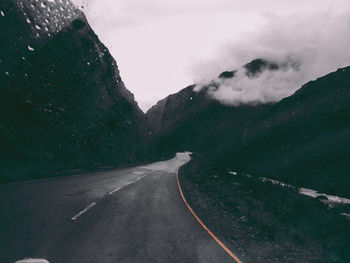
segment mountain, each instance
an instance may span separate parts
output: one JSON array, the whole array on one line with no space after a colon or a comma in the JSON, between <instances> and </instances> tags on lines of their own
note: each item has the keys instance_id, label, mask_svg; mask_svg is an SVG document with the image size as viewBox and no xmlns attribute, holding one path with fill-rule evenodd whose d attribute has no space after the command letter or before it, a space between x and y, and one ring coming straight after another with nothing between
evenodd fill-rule
<instances>
[{"instance_id":1,"label":"mountain","mask_svg":"<svg viewBox=\"0 0 350 263\"><path fill-rule=\"evenodd\" d=\"M89 25L83 13L67 0L54 2L45 0L40 4L33 1L22 1L2 0L0 7L0 26L2 34L6 36L0 39L0 178L0 182L28 179L48 176L64 170L83 169L95 169L107 166L119 167L143 162L149 136L145 115L139 108L132 93L125 88L115 61L107 49L100 41Z\"/></svg>"},{"instance_id":2,"label":"mountain","mask_svg":"<svg viewBox=\"0 0 350 263\"><path fill-rule=\"evenodd\" d=\"M210 91L217 89L218 85L217 80L213 80L204 86L193 85L189 86L175 94L170 95L148 110L146 114L149 125L158 139L156 143L156 147L155 152L161 155L175 151L189 150L203 152L214 155L226 148L228 141L232 144L240 142L245 131L252 122L266 111L272 105L243 105L239 107L233 107L221 104L210 96ZM258 77L261 73L267 70L271 71L276 70L285 65L261 59L257 59L243 66L246 75L250 78ZM235 78L236 71L225 71L218 76L218 80Z\"/></svg>"},{"instance_id":3,"label":"mountain","mask_svg":"<svg viewBox=\"0 0 350 263\"><path fill-rule=\"evenodd\" d=\"M240 145L231 145L215 158L221 162L253 174L279 179L291 183L343 196L349 196L350 180L349 176L350 168L349 164L350 156L350 67L346 67L306 84L294 94L274 105L247 131L244 143Z\"/></svg>"},{"instance_id":4,"label":"mountain","mask_svg":"<svg viewBox=\"0 0 350 263\"><path fill-rule=\"evenodd\" d=\"M348 190L350 186L349 170L350 150L350 107L349 103L350 95L350 67L336 71L328 75L306 84L293 95L273 104L264 104L229 106L222 105L209 96L207 92L216 87L216 79L198 91L195 86L188 87L175 94L169 96L161 101L147 112L147 119L158 137L157 150L160 155L168 151L187 150L203 154L211 160L227 168L258 176L272 178L298 185L344 196L349 196ZM286 66L258 59L244 66L247 76L253 78L267 70L277 70ZM229 71L221 73L219 78L235 78L235 71ZM292 67L299 67L296 63Z\"/></svg>"},{"instance_id":5,"label":"mountain","mask_svg":"<svg viewBox=\"0 0 350 263\"><path fill-rule=\"evenodd\" d=\"M227 71L223 72L219 75L217 80L213 80L205 86L193 85L187 87L177 93L168 96L164 99L160 101L154 106L150 108L146 114L148 122L153 129L153 132L161 135L171 131L180 125L180 123L191 116L202 113L205 110L211 107L216 107L222 109L232 109L232 107L226 107L214 100L208 93L217 89L219 85L218 81L225 79L231 79L235 77L237 70L232 71ZM291 66L292 67L297 67L296 63L289 66L288 62L283 63L279 63L262 59L256 59L242 67L245 75L249 78L255 78L266 71L284 70Z\"/></svg>"}]
</instances>

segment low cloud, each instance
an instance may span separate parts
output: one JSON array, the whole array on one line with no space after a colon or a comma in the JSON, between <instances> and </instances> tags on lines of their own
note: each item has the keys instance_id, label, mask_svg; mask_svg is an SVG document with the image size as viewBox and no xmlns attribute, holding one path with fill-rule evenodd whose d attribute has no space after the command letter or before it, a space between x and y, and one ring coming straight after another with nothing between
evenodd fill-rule
<instances>
[{"instance_id":1,"label":"low cloud","mask_svg":"<svg viewBox=\"0 0 350 263\"><path fill-rule=\"evenodd\" d=\"M224 46L216 58L208 62L195 66L196 81L202 83L199 87L205 86L210 80L214 78L213 73L217 76L221 71L238 69L233 79L214 79L215 87L208 88L208 93L215 99L227 105L252 104L277 102L283 98L291 95L305 83L336 70L338 68L350 65L350 54L349 50L350 38L350 13L340 14L325 13L327 14L297 15L285 17L266 15L267 22L258 33L256 32L243 36L241 40ZM241 66L257 58L261 58L272 62L281 64L291 59L298 62L298 68L290 67L278 70L267 70L252 79L245 73L245 69Z\"/></svg>"},{"instance_id":2,"label":"low cloud","mask_svg":"<svg viewBox=\"0 0 350 263\"><path fill-rule=\"evenodd\" d=\"M275 70L265 70L253 77L248 75L245 68L241 68L235 72L234 78L221 78L214 80L212 86L208 88L208 93L215 99L223 103L223 104L237 106L241 104L253 104L270 103L278 101L283 98L289 96L291 92L295 91L296 88L302 84L302 73L299 67L286 66Z\"/></svg>"}]
</instances>

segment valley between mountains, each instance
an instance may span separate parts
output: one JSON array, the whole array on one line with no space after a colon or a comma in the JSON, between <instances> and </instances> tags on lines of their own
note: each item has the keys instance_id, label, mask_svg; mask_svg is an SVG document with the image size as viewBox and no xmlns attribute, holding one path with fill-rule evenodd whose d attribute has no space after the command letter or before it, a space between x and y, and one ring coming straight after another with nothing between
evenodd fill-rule
<instances>
[{"instance_id":1,"label":"valley between mountains","mask_svg":"<svg viewBox=\"0 0 350 263\"><path fill-rule=\"evenodd\" d=\"M164 98L145 113L139 107L132 94L125 86L116 61L92 29L83 12L68 1L31 6L32 1L4 0L0 3L0 28L3 36L0 40L0 207L0 262L14 262L26 258L41 258L54 262L350 262L350 201L350 66L337 69L304 84L293 94L278 100L265 96L263 100L252 99L229 104L221 97L220 86L235 82L235 77L253 81L270 74L301 70L295 61L276 61L270 58L257 58L231 71L226 71L207 83L194 84ZM51 14L53 20L42 19Z\"/></svg>"}]
</instances>

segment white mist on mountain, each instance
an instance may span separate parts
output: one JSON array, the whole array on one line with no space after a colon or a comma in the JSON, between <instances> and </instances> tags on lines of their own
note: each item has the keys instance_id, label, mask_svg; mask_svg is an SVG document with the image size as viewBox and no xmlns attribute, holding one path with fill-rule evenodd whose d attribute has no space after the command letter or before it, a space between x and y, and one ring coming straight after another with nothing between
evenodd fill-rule
<instances>
[{"instance_id":1,"label":"white mist on mountain","mask_svg":"<svg viewBox=\"0 0 350 263\"><path fill-rule=\"evenodd\" d=\"M208 93L215 99L225 104L230 105L237 106L241 104L256 104L276 102L285 97L289 96L295 89L303 83L301 75L303 75L301 71L290 67L282 70L266 70L257 76L252 78L247 75L245 69L238 70L233 78L225 79L226 78L219 79L215 81L216 87L208 89Z\"/></svg>"},{"instance_id":2,"label":"white mist on mountain","mask_svg":"<svg viewBox=\"0 0 350 263\"><path fill-rule=\"evenodd\" d=\"M238 69L234 78L228 79L215 79L215 88L209 88L208 93L215 99L227 105L253 104L277 102L283 98L291 95L305 83L334 71L338 68L350 65L350 55L348 48L350 41L350 13L334 16L330 13L324 15L304 16L293 16L286 18L270 16L264 30L250 35L242 36L242 40L223 47L220 54L213 60L196 66L195 70L197 83L201 83L196 90L206 85L214 78L213 73L217 76L221 71ZM266 70L256 77L252 79L246 75L244 68L239 69L243 65L257 58L261 58L278 64L283 63L292 57L299 62L298 71L294 68L274 70Z\"/></svg>"}]
</instances>

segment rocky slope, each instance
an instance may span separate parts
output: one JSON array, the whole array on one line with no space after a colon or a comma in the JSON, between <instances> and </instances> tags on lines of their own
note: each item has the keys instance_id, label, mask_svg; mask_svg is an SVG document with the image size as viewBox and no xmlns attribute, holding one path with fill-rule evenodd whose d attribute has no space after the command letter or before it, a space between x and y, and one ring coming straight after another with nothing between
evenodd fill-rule
<instances>
[{"instance_id":1,"label":"rocky slope","mask_svg":"<svg viewBox=\"0 0 350 263\"><path fill-rule=\"evenodd\" d=\"M0 48L0 181L12 181L52 175L63 170L82 169L93 169L106 166L123 166L143 161L149 133L144 115L137 105L132 94L125 87L121 79L116 62L107 49L100 41L87 22L82 12L78 10L68 0L58 1L34 1L3 0L1 4L0 28L5 37L1 37Z\"/></svg>"},{"instance_id":2,"label":"rocky slope","mask_svg":"<svg viewBox=\"0 0 350 263\"><path fill-rule=\"evenodd\" d=\"M204 154L215 162L228 168L260 176L277 179L330 193L349 196L348 190L350 186L349 170L350 150L350 106L348 102L350 98L350 68L345 68L310 82L305 85L293 95L275 104L243 105L232 107L222 105L209 97L207 91L215 85L215 81L210 83L199 92L194 91L194 85L164 99L147 112L148 121L154 127L154 131L158 136L157 150L159 154L170 151L188 150ZM267 70L275 70L281 66L261 60L256 60L245 66L247 74L253 76ZM221 73L220 78L235 78L235 71Z\"/></svg>"}]
</instances>

